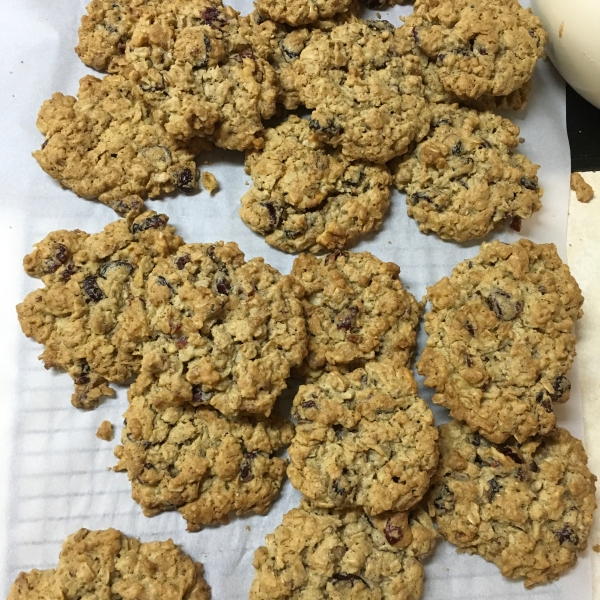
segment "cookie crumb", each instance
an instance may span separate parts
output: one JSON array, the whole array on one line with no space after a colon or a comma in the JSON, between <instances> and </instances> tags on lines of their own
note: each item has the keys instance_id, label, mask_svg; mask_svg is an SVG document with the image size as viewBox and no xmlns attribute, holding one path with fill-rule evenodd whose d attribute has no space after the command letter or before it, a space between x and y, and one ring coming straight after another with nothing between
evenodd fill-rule
<instances>
[{"instance_id":1,"label":"cookie crumb","mask_svg":"<svg viewBox=\"0 0 600 600\"><path fill-rule=\"evenodd\" d=\"M561 22L558 33L559 38L562 38L564 30L564 22L565 21Z\"/></svg>"},{"instance_id":2,"label":"cookie crumb","mask_svg":"<svg viewBox=\"0 0 600 600\"><path fill-rule=\"evenodd\" d=\"M592 548L594 552L599 553L600 553L600 544L595 544Z\"/></svg>"},{"instance_id":3,"label":"cookie crumb","mask_svg":"<svg viewBox=\"0 0 600 600\"><path fill-rule=\"evenodd\" d=\"M96 437L105 441L111 441L113 438L113 425L108 420L104 420L98 428L96 433Z\"/></svg>"},{"instance_id":4,"label":"cookie crumb","mask_svg":"<svg viewBox=\"0 0 600 600\"><path fill-rule=\"evenodd\" d=\"M251 531L251 527L248 525L246 525L245 528L247 531Z\"/></svg>"},{"instance_id":5,"label":"cookie crumb","mask_svg":"<svg viewBox=\"0 0 600 600\"><path fill-rule=\"evenodd\" d=\"M589 202L594 196L594 191L592 187L587 183L579 172L571 173L570 185L572 190L575 191L578 201L585 203Z\"/></svg>"},{"instance_id":6,"label":"cookie crumb","mask_svg":"<svg viewBox=\"0 0 600 600\"><path fill-rule=\"evenodd\" d=\"M214 175L208 171L204 171L201 176L202 184L207 191L211 194L218 189L219 185Z\"/></svg>"}]
</instances>

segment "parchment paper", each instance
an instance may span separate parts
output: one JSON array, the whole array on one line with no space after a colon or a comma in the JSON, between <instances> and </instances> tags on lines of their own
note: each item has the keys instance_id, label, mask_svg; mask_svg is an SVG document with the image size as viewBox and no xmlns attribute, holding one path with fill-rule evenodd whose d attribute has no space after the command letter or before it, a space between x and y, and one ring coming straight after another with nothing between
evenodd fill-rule
<instances>
[{"instance_id":1,"label":"parchment paper","mask_svg":"<svg viewBox=\"0 0 600 600\"><path fill-rule=\"evenodd\" d=\"M0 71L0 286L2 414L0 421L0 534L0 594L6 595L19 570L55 567L63 539L80 527L92 529L114 527L145 540L172 539L203 564L215 600L246 598L253 576L252 553L281 521L282 515L299 502L299 495L286 481L281 496L268 515L234 519L228 526L210 527L196 534L186 533L184 520L176 513L166 513L148 520L131 498L127 475L107 470L116 462L111 453L119 438L126 401L126 388L119 388L117 398L105 401L96 411L82 412L70 406L72 383L67 375L45 370L37 359L42 347L22 336L13 306L39 283L23 275L21 258L51 230L76 228L95 233L117 217L108 207L80 199L47 176L29 154L44 141L34 124L40 105L56 91L76 94L80 77L89 72L74 53L79 19L85 10L85 0L1 0L0 18L4 24L0 45L2 64ZM545 190L543 211L524 223L520 234L506 228L490 237L513 241L524 235L537 242L554 242L565 259L570 158L565 123L564 84L549 64L539 64L535 73L531 104L523 112L510 114L527 140L520 149L541 166L540 183ZM240 198L248 188L249 178L243 171L241 154L217 151L205 157L222 188L212 197L205 191L192 196L176 195L160 201L148 202L148 206L167 214L187 242L236 241L248 257L259 256L286 274L294 258L270 248L244 225L237 215ZM496 567L479 558L455 554L452 546L441 542L426 564L425 599L541 598L588 600L591 596L590 557L584 554L574 569L555 584L526 591L521 583L504 580ZM401 265L401 279L419 299L427 286L448 274L457 262L477 254L479 243L459 245L421 234L405 211L404 198L396 192L382 231L363 240L356 247ZM582 437L581 407L575 384L571 401L559 410L560 424ZM115 442L106 443L93 435L104 418L116 425ZM397 25L398 15L411 9L397 7L381 15ZM447 419L445 410L433 407L439 424ZM245 14L252 9L249 1L233 4ZM429 390L421 389L422 396L430 398Z\"/></svg>"}]
</instances>

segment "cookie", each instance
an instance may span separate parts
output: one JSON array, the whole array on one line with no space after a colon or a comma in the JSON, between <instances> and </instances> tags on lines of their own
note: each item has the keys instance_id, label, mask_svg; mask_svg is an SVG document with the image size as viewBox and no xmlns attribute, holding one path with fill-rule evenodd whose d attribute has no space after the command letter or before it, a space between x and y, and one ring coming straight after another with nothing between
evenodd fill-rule
<instances>
[{"instance_id":1,"label":"cookie","mask_svg":"<svg viewBox=\"0 0 600 600\"><path fill-rule=\"evenodd\" d=\"M301 370L303 375L312 381L325 371L336 370L347 372L363 366L366 362L388 359L399 366L408 366L416 343L416 330L421 310L413 296L403 288L398 276L401 269L393 263L384 263L368 252L357 253L346 251L335 251L323 257L302 254L294 262L292 274L298 285L298 294L303 296L302 304L306 318L308 338L308 354Z\"/></svg>"},{"instance_id":2,"label":"cookie","mask_svg":"<svg viewBox=\"0 0 600 600\"><path fill-rule=\"evenodd\" d=\"M506 96L523 86L531 77L538 59L543 56L547 35L537 17L520 6L516 0L416 0L414 12L405 21L417 45L435 64L444 88L458 97L476 99L485 95Z\"/></svg>"},{"instance_id":3,"label":"cookie","mask_svg":"<svg viewBox=\"0 0 600 600\"><path fill-rule=\"evenodd\" d=\"M178 0L124 3L115 5L111 0L93 0L88 7L88 15L82 20L77 51L84 62L90 66L128 77L147 103L154 107L155 111L168 120L165 126L176 138L184 141L195 136L209 139L219 146L227 149L244 150L262 145L262 120L274 115L277 86L275 71L267 62L254 54L250 41L241 35L238 12L219 3L206 0Z\"/></svg>"},{"instance_id":4,"label":"cookie","mask_svg":"<svg viewBox=\"0 0 600 600\"><path fill-rule=\"evenodd\" d=\"M500 444L512 435L521 442L532 436L549 433L557 423L552 402L565 402L569 397L570 383L566 376L575 355L574 322L584 314L580 308L583 302L581 291L566 265L562 263L553 244L537 245L525 238L513 244L494 242L482 245L478 256L460 263L449 278L445 277L426 291L432 310L425 315L426 347L417 364L417 371L425 377L425 385L435 388L433 402L449 409L453 417L466 423L491 441Z\"/></svg>"},{"instance_id":5,"label":"cookie","mask_svg":"<svg viewBox=\"0 0 600 600\"><path fill-rule=\"evenodd\" d=\"M442 238L461 242L482 237L507 219L526 219L541 208L540 198L543 192L539 187L536 174L539 167L531 163L525 156L513 152L519 142L519 128L510 121L491 112L480 112L455 105L439 105L432 109L431 132L412 151L397 162L392 170L396 187L406 194L408 214L416 220L421 231L435 233Z\"/></svg>"},{"instance_id":6,"label":"cookie","mask_svg":"<svg viewBox=\"0 0 600 600\"><path fill-rule=\"evenodd\" d=\"M147 281L147 311L152 330L158 333L157 337L144 345L142 367L160 380L164 402L200 404L209 403L225 414L250 413L269 415L277 397L285 387L291 368L299 366L306 354L307 342L302 306L296 297L289 277L283 277L259 257L246 262L236 243L219 242L214 244L190 244L179 247L177 253L158 262Z\"/></svg>"},{"instance_id":7,"label":"cookie","mask_svg":"<svg viewBox=\"0 0 600 600\"><path fill-rule=\"evenodd\" d=\"M314 109L309 123L315 138L340 149L349 160L366 160L377 163L384 163L405 153L411 141L422 139L429 129L429 113L428 104L424 97L424 89L419 59L410 52L410 48L389 21L356 20L333 27L330 31L313 30L299 57L291 63L294 81L301 102L309 109Z\"/></svg>"},{"instance_id":8,"label":"cookie","mask_svg":"<svg viewBox=\"0 0 600 600\"><path fill-rule=\"evenodd\" d=\"M23 261L28 275L42 280L46 287L31 292L16 308L23 333L46 347L40 357L47 368L55 367L66 370L73 379L76 387L71 401L77 408L93 408L103 395L114 395L108 383L126 381L140 369L142 343L149 339L151 333L146 312L145 291L146 280L158 258L170 255L183 243L172 227L167 225L168 217L149 211L132 220L119 220L106 226L102 232L91 235L79 230L69 231L62 230L51 233Z\"/></svg>"},{"instance_id":9,"label":"cookie","mask_svg":"<svg viewBox=\"0 0 600 600\"><path fill-rule=\"evenodd\" d=\"M148 517L167 510L178 510L187 522L189 531L197 531L205 525L228 522L230 513L243 514L251 512L265 514L279 492L286 468L286 461L273 455L290 442L293 435L293 425L279 416L266 419L224 416L209 405L174 405L164 401L164 393L161 379L143 371L129 391L129 406L124 415L125 421L121 445L114 451L119 460L115 470L126 471L131 482L133 499L140 505Z\"/></svg>"},{"instance_id":10,"label":"cookie","mask_svg":"<svg viewBox=\"0 0 600 600\"><path fill-rule=\"evenodd\" d=\"M131 600L138 598L159 598L167 600L210 600L210 589L203 577L203 568L201 564L193 561L170 540L163 542L148 542L142 543L112 528L100 531L79 530L67 538L62 547L57 568L43 571L35 570L20 573L13 585L8 596L9 600L62 600L68 598L121 598Z\"/></svg>"},{"instance_id":11,"label":"cookie","mask_svg":"<svg viewBox=\"0 0 600 600\"><path fill-rule=\"evenodd\" d=\"M86 76L81 80L77 98L56 93L42 105L36 125L46 138L41 148L32 154L46 173L83 198L96 199L112 208L121 216L125 216L131 211L139 213L142 208L142 198L153 198L176 189L190 190L198 187L198 177L192 148L177 141L130 82L122 76L114 75L100 80L92 76Z\"/></svg>"},{"instance_id":12,"label":"cookie","mask_svg":"<svg viewBox=\"0 0 600 600\"><path fill-rule=\"evenodd\" d=\"M312 142L309 122L292 115L278 127L265 130L265 145L263 149L246 154L246 168L252 177L254 186L241 199L240 216L251 229L263 235L271 246L287 252L334 250L345 247L361 235L379 228L390 201L390 174L386 166L360 162L351 163L339 150L334 150L317 141Z\"/></svg>"},{"instance_id":13,"label":"cookie","mask_svg":"<svg viewBox=\"0 0 600 600\"><path fill-rule=\"evenodd\" d=\"M266 539L266 546L259 547L254 554L255 574L249 596L250 600L263 600L313 598L350 599L416 600L421 596L423 583L423 569L419 560L431 553L437 535L425 511L417 510L410 513L394 513L381 517L368 518L362 510L332 511L310 508L305 502L285 514L282 522Z\"/></svg>"},{"instance_id":14,"label":"cookie","mask_svg":"<svg viewBox=\"0 0 600 600\"><path fill-rule=\"evenodd\" d=\"M295 0L291 2L284 2L280 0L257 0L256 5L257 11L275 21L284 22L295 27L324 19L329 19L335 15L346 11L352 6L352 0Z\"/></svg>"},{"instance_id":15,"label":"cookie","mask_svg":"<svg viewBox=\"0 0 600 600\"><path fill-rule=\"evenodd\" d=\"M417 397L417 384L409 370L386 362L366 363L365 368L343 375L335 372L325 374L312 384L301 386L293 402L292 415L297 422L296 434L289 449L290 463L287 473L292 485L302 492L312 505L325 508L361 507L371 516L387 511L406 511L417 503L425 493L438 460L436 443L437 431L433 425L433 414L424 401Z\"/></svg>"},{"instance_id":16,"label":"cookie","mask_svg":"<svg viewBox=\"0 0 600 600\"><path fill-rule=\"evenodd\" d=\"M595 507L595 477L587 468L587 458L582 443L559 427L546 436L537 436L521 444L511 438L504 444L491 444L465 425L454 421L440 428L440 462L428 499L430 514L435 517L439 532L462 552L479 555L498 566L504 576L524 580L526 588L554 580L576 563L577 555L585 549Z\"/></svg>"}]
</instances>

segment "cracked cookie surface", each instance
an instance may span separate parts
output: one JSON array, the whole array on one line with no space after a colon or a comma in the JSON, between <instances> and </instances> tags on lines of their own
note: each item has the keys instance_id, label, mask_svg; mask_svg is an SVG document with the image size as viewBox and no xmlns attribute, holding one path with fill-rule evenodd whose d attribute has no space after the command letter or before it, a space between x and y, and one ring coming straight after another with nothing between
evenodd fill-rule
<instances>
[{"instance_id":1,"label":"cracked cookie surface","mask_svg":"<svg viewBox=\"0 0 600 600\"><path fill-rule=\"evenodd\" d=\"M409 370L384 361L367 365L348 374L326 373L313 384L301 386L293 402L292 414L297 423L295 436L289 449L290 463L287 473L291 483L315 506L326 508L361 507L370 515L377 515L386 511L406 511L417 503L425 493L438 461L437 431L433 424L433 414L424 401L417 397L417 384Z\"/></svg>"},{"instance_id":2,"label":"cracked cookie surface","mask_svg":"<svg viewBox=\"0 0 600 600\"><path fill-rule=\"evenodd\" d=\"M126 471L131 482L133 499L138 502L148 517L167 510L177 510L187 522L189 531L196 531L209 524L227 523L232 512L239 515L251 512L265 514L279 492L286 468L286 461L273 455L290 442L293 435L293 427L290 422L279 417L264 419L246 417L228 418L210 406L172 405L159 378L142 372L129 391L129 407L124 415L126 424L122 436L122 446L117 447L114 454L120 459L114 470Z\"/></svg>"},{"instance_id":3,"label":"cracked cookie surface","mask_svg":"<svg viewBox=\"0 0 600 600\"><path fill-rule=\"evenodd\" d=\"M43 571L35 570L20 573L13 585L8 600L62 600L66 598L121 598L125 600L133 600L141 598L161 598L167 600L210 600L210 589L203 577L203 568L201 564L193 561L170 540L163 542L141 542L112 529L97 531L81 529L69 536L63 544L57 568Z\"/></svg>"},{"instance_id":4,"label":"cracked cookie surface","mask_svg":"<svg viewBox=\"0 0 600 600\"><path fill-rule=\"evenodd\" d=\"M416 330L421 310L413 296L403 288L398 276L401 269L393 263L385 263L368 252L335 251L323 257L303 254L295 260L291 273L299 286L298 294L302 296L302 303L307 324L308 344L308 354L300 370L309 380L313 380L325 371L333 370L348 371L362 366L368 361L388 359L400 366L409 366L416 341Z\"/></svg>"},{"instance_id":5,"label":"cracked cookie surface","mask_svg":"<svg viewBox=\"0 0 600 600\"><path fill-rule=\"evenodd\" d=\"M255 576L249 595L250 600L262 600L316 598L377 600L416 600L421 596L423 583L423 568L419 561L432 551L437 535L429 518L423 509L408 513L389 513L384 516L369 519L362 510L332 511L312 508L303 501L299 508L293 509L284 515L282 523L266 539L265 545L257 549L254 555Z\"/></svg>"},{"instance_id":6,"label":"cracked cookie surface","mask_svg":"<svg viewBox=\"0 0 600 600\"><path fill-rule=\"evenodd\" d=\"M410 153L398 161L393 169L394 183L399 190L406 193L408 214L416 220L422 232L434 232L442 238L464 241L484 236L507 218L525 219L541 208L540 198L542 194L536 175L538 166L531 163L525 156L512 152L519 142L519 128L510 121L490 112L478 112L454 105L437 105L432 110L431 132Z\"/></svg>"},{"instance_id":7,"label":"cracked cookie surface","mask_svg":"<svg viewBox=\"0 0 600 600\"><path fill-rule=\"evenodd\" d=\"M24 260L25 271L31 276L42 280L46 287L31 292L16 308L23 333L46 347L40 358L47 368L54 367L66 370L74 381L73 406L92 409L103 395L113 395L109 382L124 382L140 369L142 343L148 340L151 332L146 310L146 280L159 257L168 256L184 243L167 222L167 216L148 211L133 220L119 220L106 226L102 232L91 235L79 230L69 231L63 230L50 233Z\"/></svg>"},{"instance_id":8,"label":"cracked cookie surface","mask_svg":"<svg viewBox=\"0 0 600 600\"><path fill-rule=\"evenodd\" d=\"M301 102L308 108L313 110L310 121L314 136L329 145L340 147L344 155L351 160L367 160L378 163L384 163L405 153L411 141L421 139L429 130L429 107L425 99L420 63L396 28L387 21L353 20L326 31L318 29L312 31L298 58L290 63L296 88Z\"/></svg>"},{"instance_id":9,"label":"cracked cookie surface","mask_svg":"<svg viewBox=\"0 0 600 600\"><path fill-rule=\"evenodd\" d=\"M389 207L391 178L387 166L361 162L352 163L338 150L334 150L317 141L311 141L309 122L292 115L278 127L265 130L265 148L246 154L246 167L253 179L253 187L241 200L240 216L248 226L265 237L270 245L286 252L334 250L345 246L361 235L379 228L384 214Z\"/></svg>"},{"instance_id":10,"label":"cracked cookie surface","mask_svg":"<svg viewBox=\"0 0 600 600\"><path fill-rule=\"evenodd\" d=\"M246 262L243 254L235 243L218 242L213 244L189 244L180 247L176 253L157 263L147 282L147 308L149 320L158 337L144 345L142 369L159 379L164 391L164 403L169 398L172 403L211 404L224 414L250 413L269 414L277 397L285 387L291 368L300 365L306 353L306 333L302 307L295 295L290 278L282 276L259 257Z\"/></svg>"},{"instance_id":11,"label":"cracked cookie surface","mask_svg":"<svg viewBox=\"0 0 600 600\"><path fill-rule=\"evenodd\" d=\"M595 476L590 473L583 444L559 427L546 436L537 436L521 444L511 438L504 444L492 444L463 424L453 421L440 427L440 463L428 496L429 512L435 518L440 533L461 551L479 555L498 566L504 576L524 580L526 588L554 580L575 563L578 554L585 549L595 507Z\"/></svg>"},{"instance_id":12,"label":"cracked cookie surface","mask_svg":"<svg viewBox=\"0 0 600 600\"><path fill-rule=\"evenodd\" d=\"M40 150L32 154L46 173L83 198L96 199L112 208L121 216L125 216L131 211L140 212L143 198L153 198L176 189L187 190L199 187L193 149L179 142L165 128L165 123L158 117L126 78L114 74L101 80L88 75L81 80L77 98L56 93L42 105L36 125L46 138Z\"/></svg>"},{"instance_id":13,"label":"cracked cookie surface","mask_svg":"<svg viewBox=\"0 0 600 600\"><path fill-rule=\"evenodd\" d=\"M435 64L444 88L459 97L476 99L485 95L507 96L529 81L538 59L542 57L547 36L538 17L520 6L516 0L416 0L414 11L405 21L417 45Z\"/></svg>"},{"instance_id":14,"label":"cracked cookie surface","mask_svg":"<svg viewBox=\"0 0 600 600\"><path fill-rule=\"evenodd\" d=\"M571 384L566 376L575 355L574 322L582 316L583 296L567 266L561 261L553 244L537 245L525 238L513 244L494 242L482 245L478 256L457 265L450 277L445 277L426 291L432 310L425 315L426 347L417 364L417 371L425 377L425 385L435 388L433 402L449 409L454 418L464 421L491 441L500 443L513 434L519 442L538 434L548 434L557 423L552 403L568 401Z\"/></svg>"}]
</instances>

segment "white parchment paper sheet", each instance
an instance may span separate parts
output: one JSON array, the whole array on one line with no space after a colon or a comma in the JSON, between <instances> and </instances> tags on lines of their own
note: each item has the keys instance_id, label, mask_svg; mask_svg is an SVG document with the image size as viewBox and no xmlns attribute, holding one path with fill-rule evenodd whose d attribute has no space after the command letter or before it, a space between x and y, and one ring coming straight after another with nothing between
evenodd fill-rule
<instances>
[{"instance_id":1,"label":"white parchment paper sheet","mask_svg":"<svg viewBox=\"0 0 600 600\"><path fill-rule=\"evenodd\" d=\"M79 20L85 9L85 0L1 0L0 17L2 23L0 77L0 286L2 413L0 420L0 594L6 595L18 571L55 566L63 539L81 526L94 529L112 526L144 540L172 538L197 560L203 561L215 600L246 598L253 577L252 554L279 522L283 514L298 503L299 496L286 481L280 499L266 517L252 516L190 535L178 513L167 513L148 520L131 498L127 476L106 470L115 463L111 453L118 440L127 397L125 388L93 412L80 412L70 406L71 380L67 375L46 371L36 358L42 349L21 334L13 306L39 284L25 276L20 263L33 244L55 229L80 229L96 233L117 216L104 205L83 200L58 185L40 169L30 153L44 141L34 124L41 103L56 91L76 94L80 77L89 72L74 53ZM526 139L521 150L541 166L540 183L546 190L543 210L523 225L520 235L507 228L491 236L512 242L522 235L538 242L554 242L565 259L570 158L565 123L564 85L549 64L540 64L535 72L532 100L523 112L510 114ZM294 258L270 248L241 222L237 214L239 199L248 188L249 177L243 173L241 154L218 151L206 157L222 188L212 197L205 191L192 196L177 195L147 205L167 214L187 242L236 240L248 257L260 256L286 274ZM426 561L425 599L535 598L588 600L591 596L590 558L586 553L571 572L554 584L526 592L521 583L504 580L496 567L478 557L458 556L450 545L440 543L433 556ZM390 212L381 231L361 241L356 247L401 265L403 281L418 298L460 260L477 254L479 243L458 245L420 234L415 223L406 216L403 197L395 191ZM582 428L580 403L575 385L571 401L559 410L560 423L581 438ZM103 418L117 425L115 442L106 443L93 436ZM394 23L411 8L397 7L381 15ZM233 5L244 13L252 9L247 0ZM438 423L447 419L446 411L434 407Z\"/></svg>"}]
</instances>

